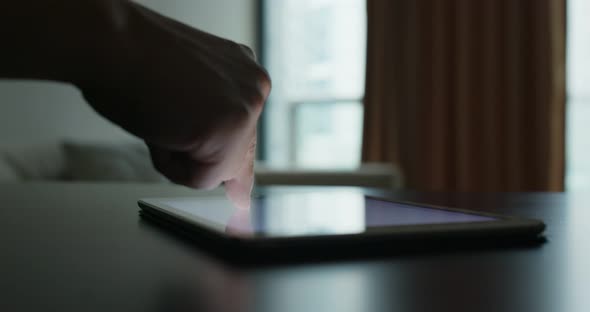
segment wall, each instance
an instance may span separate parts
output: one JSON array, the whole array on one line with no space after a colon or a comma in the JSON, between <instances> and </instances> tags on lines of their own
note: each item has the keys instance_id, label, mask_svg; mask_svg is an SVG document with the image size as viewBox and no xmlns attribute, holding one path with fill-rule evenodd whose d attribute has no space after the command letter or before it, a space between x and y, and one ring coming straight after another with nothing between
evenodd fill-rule
<instances>
[{"instance_id":1,"label":"wall","mask_svg":"<svg viewBox=\"0 0 590 312\"><path fill-rule=\"evenodd\" d=\"M78 140L98 140L118 141L134 139L129 135L99 116L85 103L76 89L67 85L47 82L15 81L0 80L0 146L16 146L36 144L40 142L57 141L63 138L70 138ZM143 0L139 2L161 13L206 31L255 47L256 37L256 0Z\"/></svg>"}]
</instances>

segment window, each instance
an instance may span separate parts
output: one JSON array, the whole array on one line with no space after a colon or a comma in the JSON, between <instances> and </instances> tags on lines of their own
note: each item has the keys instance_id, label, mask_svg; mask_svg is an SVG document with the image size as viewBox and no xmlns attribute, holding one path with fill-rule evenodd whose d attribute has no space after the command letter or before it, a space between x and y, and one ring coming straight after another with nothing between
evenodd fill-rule
<instances>
[{"instance_id":1,"label":"window","mask_svg":"<svg viewBox=\"0 0 590 312\"><path fill-rule=\"evenodd\" d=\"M366 22L365 0L266 0L263 7L263 60L273 79L273 90L265 111L263 130L263 158L270 166L281 167L332 168L352 168L360 163L362 123L362 108L361 101L364 94Z\"/></svg>"},{"instance_id":2,"label":"window","mask_svg":"<svg viewBox=\"0 0 590 312\"><path fill-rule=\"evenodd\" d=\"M590 190L590 139L588 135L590 131L590 21L586 16L590 9L590 2L585 0L568 0L568 18L567 75L567 92L568 96L567 107L567 159L566 186L567 190Z\"/></svg>"}]
</instances>

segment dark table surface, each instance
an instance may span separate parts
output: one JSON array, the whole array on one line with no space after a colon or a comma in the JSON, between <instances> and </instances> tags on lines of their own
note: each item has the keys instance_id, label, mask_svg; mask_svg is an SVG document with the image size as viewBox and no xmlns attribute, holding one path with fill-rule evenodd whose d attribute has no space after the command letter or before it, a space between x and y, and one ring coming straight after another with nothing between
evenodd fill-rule
<instances>
[{"instance_id":1,"label":"dark table surface","mask_svg":"<svg viewBox=\"0 0 590 312\"><path fill-rule=\"evenodd\" d=\"M538 218L547 222L546 236L549 241L540 247L471 251L454 251L329 262L292 264L251 268L240 268L222 263L188 242L139 220L136 199L143 197L184 196L196 194L188 189L170 186L107 184L0 184L0 311L365 311L590 311L590 217L590 194L435 194L397 193L397 198L434 204Z\"/></svg>"}]
</instances>

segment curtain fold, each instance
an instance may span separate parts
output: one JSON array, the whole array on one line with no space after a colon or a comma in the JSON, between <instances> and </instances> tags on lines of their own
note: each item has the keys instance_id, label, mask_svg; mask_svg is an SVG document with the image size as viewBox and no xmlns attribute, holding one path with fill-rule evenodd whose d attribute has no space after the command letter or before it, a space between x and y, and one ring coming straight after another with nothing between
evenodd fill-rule
<instances>
[{"instance_id":1,"label":"curtain fold","mask_svg":"<svg viewBox=\"0 0 590 312\"><path fill-rule=\"evenodd\" d=\"M564 187L565 53L565 0L367 0L368 20L368 39L363 150L363 161L391 162L402 168L407 188L429 191L562 191Z\"/></svg>"}]
</instances>

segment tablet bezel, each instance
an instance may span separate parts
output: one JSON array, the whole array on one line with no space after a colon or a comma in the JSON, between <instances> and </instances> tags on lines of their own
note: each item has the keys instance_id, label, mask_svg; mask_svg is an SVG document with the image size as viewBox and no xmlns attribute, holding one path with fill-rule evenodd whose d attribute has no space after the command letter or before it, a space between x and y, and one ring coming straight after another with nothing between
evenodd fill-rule
<instances>
[{"instance_id":1,"label":"tablet bezel","mask_svg":"<svg viewBox=\"0 0 590 312\"><path fill-rule=\"evenodd\" d=\"M413 239L422 239L430 237L452 237L467 236L473 238L482 237L537 237L545 228L545 224L541 221L537 220L477 211L406 201L393 200L384 196L377 196L362 192L365 196L379 200L396 203L461 213L495 218L498 220L488 221L429 224L384 226L371 227L362 232L356 233L317 235L276 236L252 235L239 235L235 233L228 233L218 230L225 225L191 215L161 202L172 198L146 198L138 201L140 208L148 214L151 219L165 218L167 223L184 224L183 229L198 233L207 233L229 242L258 246L284 244L303 244L313 242L332 242L336 240L348 239L373 240L380 238L409 240ZM219 198L219 196L201 196L193 199Z\"/></svg>"}]
</instances>

